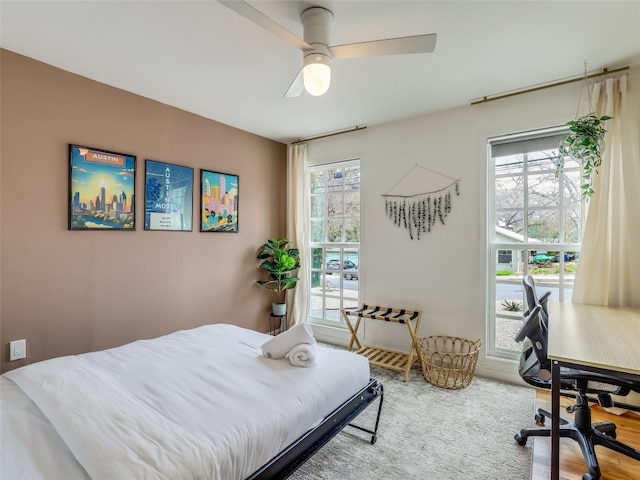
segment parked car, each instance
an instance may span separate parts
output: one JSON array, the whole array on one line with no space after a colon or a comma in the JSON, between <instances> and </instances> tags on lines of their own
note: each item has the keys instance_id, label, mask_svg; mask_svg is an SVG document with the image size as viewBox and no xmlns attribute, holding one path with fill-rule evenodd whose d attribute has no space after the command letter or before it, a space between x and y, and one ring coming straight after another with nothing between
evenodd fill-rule
<instances>
[{"instance_id":1,"label":"parked car","mask_svg":"<svg viewBox=\"0 0 640 480\"><path fill-rule=\"evenodd\" d=\"M332 270L336 271L340 270L340 261L338 260L332 259L334 260L329 260L327 263L327 270ZM344 263L344 269L357 269L357 265L351 261L347 259Z\"/></svg>"},{"instance_id":2,"label":"parked car","mask_svg":"<svg viewBox=\"0 0 640 480\"><path fill-rule=\"evenodd\" d=\"M358 274L357 270L358 266L353 262L349 260L345 260L343 269L344 271L344 278L348 280L358 279ZM327 274L331 274L335 271L340 271L341 267L340 261L334 259L328 261L326 266Z\"/></svg>"},{"instance_id":3,"label":"parked car","mask_svg":"<svg viewBox=\"0 0 640 480\"><path fill-rule=\"evenodd\" d=\"M334 273L330 270L334 270L336 271L340 270L340 264L339 260L329 260L327 263L326 267L328 271L327 270L327 274L331 274Z\"/></svg>"},{"instance_id":4,"label":"parked car","mask_svg":"<svg viewBox=\"0 0 640 480\"><path fill-rule=\"evenodd\" d=\"M544 264L556 261L556 257L549 256L546 252L538 252L532 259L532 263L539 264Z\"/></svg>"},{"instance_id":5,"label":"parked car","mask_svg":"<svg viewBox=\"0 0 640 480\"><path fill-rule=\"evenodd\" d=\"M347 280L358 280L358 276L357 265L356 266L355 263L353 268L349 268L348 271L344 271L344 278Z\"/></svg>"}]
</instances>

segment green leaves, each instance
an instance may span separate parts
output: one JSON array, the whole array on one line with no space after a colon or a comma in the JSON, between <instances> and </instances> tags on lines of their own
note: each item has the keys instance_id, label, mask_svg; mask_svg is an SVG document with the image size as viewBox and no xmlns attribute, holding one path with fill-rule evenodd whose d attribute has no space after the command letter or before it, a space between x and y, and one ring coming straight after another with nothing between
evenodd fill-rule
<instances>
[{"instance_id":1,"label":"green leaves","mask_svg":"<svg viewBox=\"0 0 640 480\"><path fill-rule=\"evenodd\" d=\"M258 280L257 284L264 288L272 291L278 295L279 301L284 301L284 293L288 290L295 288L299 277L293 276L292 272L300 268L300 259L299 250L294 248L288 248L290 241L285 238L270 238L260 249L257 255L257 259L264 260L260 265L260 268L266 270L270 273L271 280Z\"/></svg>"},{"instance_id":2,"label":"green leaves","mask_svg":"<svg viewBox=\"0 0 640 480\"><path fill-rule=\"evenodd\" d=\"M604 139L606 132L604 126L604 122L612 117L604 115L598 118L595 114L591 113L589 115L567 122L570 132L561 142L559 146L559 155L558 160L557 173L562 172L564 167L564 157L570 157L579 162L583 165L583 178L587 181L581 186L583 198L590 197L594 194L593 183L594 177L598 172L598 168L602 163L602 159L601 155L604 148Z\"/></svg>"},{"instance_id":3,"label":"green leaves","mask_svg":"<svg viewBox=\"0 0 640 480\"><path fill-rule=\"evenodd\" d=\"M290 270L291 269L295 268L296 262L294 258L290 256L286 253L281 253L280 256L280 265L282 269Z\"/></svg>"}]
</instances>

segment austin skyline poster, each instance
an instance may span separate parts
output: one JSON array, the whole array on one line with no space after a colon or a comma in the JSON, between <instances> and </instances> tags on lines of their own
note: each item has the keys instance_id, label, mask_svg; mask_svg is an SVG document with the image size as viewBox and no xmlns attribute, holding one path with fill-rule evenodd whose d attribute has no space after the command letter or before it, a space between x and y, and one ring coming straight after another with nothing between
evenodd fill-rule
<instances>
[{"instance_id":1,"label":"austin skyline poster","mask_svg":"<svg viewBox=\"0 0 640 480\"><path fill-rule=\"evenodd\" d=\"M69 188L70 192L69 205L69 230L135 230L135 182L136 160L135 156L70 144L69 149L70 173Z\"/></svg>"},{"instance_id":2,"label":"austin skyline poster","mask_svg":"<svg viewBox=\"0 0 640 480\"><path fill-rule=\"evenodd\" d=\"M239 178L237 175L201 170L201 232L238 232L238 210L239 188Z\"/></svg>"}]
</instances>

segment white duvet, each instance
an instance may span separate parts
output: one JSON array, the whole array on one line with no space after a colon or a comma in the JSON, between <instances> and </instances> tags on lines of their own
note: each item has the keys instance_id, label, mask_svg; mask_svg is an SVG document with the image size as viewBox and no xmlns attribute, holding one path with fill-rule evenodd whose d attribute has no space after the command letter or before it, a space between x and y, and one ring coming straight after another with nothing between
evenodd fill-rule
<instances>
[{"instance_id":1,"label":"white duvet","mask_svg":"<svg viewBox=\"0 0 640 480\"><path fill-rule=\"evenodd\" d=\"M6 373L2 381L2 436L0 478L13 480L46 478L87 479L242 479L248 476L364 386L370 379L367 359L346 351L317 347L317 367L310 369L293 367L287 359L276 360L263 358L260 347L270 336L229 325L210 325L103 351L45 361Z\"/></svg>"}]
</instances>

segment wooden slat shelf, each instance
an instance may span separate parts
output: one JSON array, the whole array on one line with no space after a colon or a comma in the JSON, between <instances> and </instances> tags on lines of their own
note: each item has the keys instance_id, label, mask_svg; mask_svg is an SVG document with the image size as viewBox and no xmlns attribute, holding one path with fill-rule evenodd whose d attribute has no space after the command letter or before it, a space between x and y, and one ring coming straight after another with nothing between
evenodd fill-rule
<instances>
[{"instance_id":1,"label":"wooden slat shelf","mask_svg":"<svg viewBox=\"0 0 640 480\"><path fill-rule=\"evenodd\" d=\"M404 372L419 360L415 355L410 361L409 354L405 352L399 352L380 348L380 347L365 346L356 352L357 353L366 357L372 365L383 367L395 371Z\"/></svg>"},{"instance_id":2,"label":"wooden slat shelf","mask_svg":"<svg viewBox=\"0 0 640 480\"><path fill-rule=\"evenodd\" d=\"M390 307L370 306L363 304L360 309L342 309L342 315L351 333L351 339L347 348L351 350L356 346L356 353L366 357L372 366L373 365L405 373L404 382L408 381L409 372L413 364L421 361L421 354L416 335L421 321L421 311L415 311ZM401 352L375 346L363 345L359 341L357 334L363 318L387 321L387 322L406 325L411 337L411 346L409 352ZM350 317L357 317L355 327L351 322Z\"/></svg>"}]
</instances>

